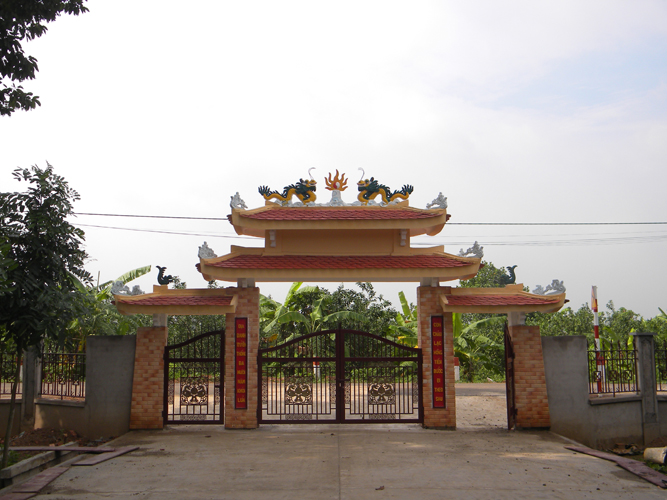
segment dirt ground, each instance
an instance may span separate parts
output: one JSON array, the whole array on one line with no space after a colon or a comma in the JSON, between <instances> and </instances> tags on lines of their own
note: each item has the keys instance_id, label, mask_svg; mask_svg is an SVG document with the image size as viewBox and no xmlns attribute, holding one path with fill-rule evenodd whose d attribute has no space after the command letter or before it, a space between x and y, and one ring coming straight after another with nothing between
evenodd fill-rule
<instances>
[{"instance_id":1,"label":"dirt ground","mask_svg":"<svg viewBox=\"0 0 667 500\"><path fill-rule=\"evenodd\" d=\"M102 438L95 440L80 436L74 430L42 428L30 431L22 432L10 440L10 446L18 447L21 446L58 446L73 442L77 443L80 446L98 446L108 441L113 438ZM14 454L10 459L9 465L43 452L20 451L22 452L14 452ZM0 445L4 445L4 440L0 438Z\"/></svg>"},{"instance_id":2,"label":"dirt ground","mask_svg":"<svg viewBox=\"0 0 667 500\"><path fill-rule=\"evenodd\" d=\"M490 429L488 428L501 429L507 427L507 412L505 383L477 383L473 384L463 383L456 383L456 404L457 428L461 430Z\"/></svg>"}]
</instances>

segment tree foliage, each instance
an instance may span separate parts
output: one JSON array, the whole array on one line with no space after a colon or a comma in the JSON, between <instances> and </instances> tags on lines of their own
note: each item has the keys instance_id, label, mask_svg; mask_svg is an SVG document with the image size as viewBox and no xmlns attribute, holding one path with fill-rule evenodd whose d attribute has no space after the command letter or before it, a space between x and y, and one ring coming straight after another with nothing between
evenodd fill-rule
<instances>
[{"instance_id":1,"label":"tree foliage","mask_svg":"<svg viewBox=\"0 0 667 500\"><path fill-rule=\"evenodd\" d=\"M10 264L3 266L3 273L10 290L5 292L0 303L0 325L20 350L37 344L45 337L62 338L71 322L80 310L81 303L75 299L79 290L73 276L83 283L89 284L92 278L84 268L86 253L81 246L84 240L84 232L66 220L73 214L73 202L79 199L78 193L72 189L62 177L55 174L52 166L47 164L47 168L43 170L36 166L29 169L16 169L13 175L16 180L30 183L26 192L0 193L0 215L2 222L0 230L3 239L9 246L4 257Z\"/></svg>"},{"instance_id":2,"label":"tree foliage","mask_svg":"<svg viewBox=\"0 0 667 500\"><path fill-rule=\"evenodd\" d=\"M0 305L0 348L13 350L17 358L16 370L13 377L11 401L6 436L10 436L15 409L16 391L22 354L25 349L37 345L45 338L63 339L68 327L81 311L81 301L77 299L79 292L76 281L73 277L86 284L92 280L84 268L84 261L87 256L81 246L84 240L84 232L68 222L67 218L73 215L73 202L79 199L78 193L71 188L63 178L55 174L49 164L44 170L34 166L30 169L16 169L13 174L16 180L29 183L27 191L0 193L0 234L2 245L2 299ZM7 464L9 439L5 439L2 467Z\"/></svg>"},{"instance_id":3,"label":"tree foliage","mask_svg":"<svg viewBox=\"0 0 667 500\"><path fill-rule=\"evenodd\" d=\"M22 43L42 36L47 30L46 23L53 22L61 13L76 15L89 11L83 4L86 0L43 0L35 1L13 0L3 0L0 4L0 115L10 115L17 110L29 110L41 105L37 96L25 91L20 83L34 78L38 69L37 60L32 56L25 54Z\"/></svg>"}]
</instances>

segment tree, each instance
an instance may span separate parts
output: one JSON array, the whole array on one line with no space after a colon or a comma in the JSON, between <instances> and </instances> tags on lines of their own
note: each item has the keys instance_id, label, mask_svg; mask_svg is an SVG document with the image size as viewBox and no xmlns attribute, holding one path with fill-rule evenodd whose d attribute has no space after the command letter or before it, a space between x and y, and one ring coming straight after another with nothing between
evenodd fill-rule
<instances>
[{"instance_id":1,"label":"tree","mask_svg":"<svg viewBox=\"0 0 667 500\"><path fill-rule=\"evenodd\" d=\"M78 193L69 187L64 178L55 174L51 165L47 164L47 168L43 170L34 165L31 169L16 169L13 174L14 179L30 183L27 192L0 193L0 240L9 245L5 258L12 263L3 267L10 290L4 292L0 301L0 345L15 351L17 362L15 375L12 385L10 412L5 439L2 467L6 464L8 456L8 445L15 408L16 390L22 353L27 348L38 345L44 338L62 339L80 309L80 301L75 300L78 290L72 275L87 285L92 279L84 267L84 261L88 254L81 248L85 234L66 220L73 214L73 202L79 199Z\"/></svg>"},{"instance_id":2,"label":"tree","mask_svg":"<svg viewBox=\"0 0 667 500\"><path fill-rule=\"evenodd\" d=\"M37 60L32 56L26 55L22 46L22 42L32 40L41 36L47 31L46 23L54 21L62 13L77 15L89 11L83 4L86 0L43 0L37 1L3 0L0 7L0 115L10 115L17 110L30 110L41 104L38 97L24 90L22 86L16 84L34 78L38 69Z\"/></svg>"}]
</instances>

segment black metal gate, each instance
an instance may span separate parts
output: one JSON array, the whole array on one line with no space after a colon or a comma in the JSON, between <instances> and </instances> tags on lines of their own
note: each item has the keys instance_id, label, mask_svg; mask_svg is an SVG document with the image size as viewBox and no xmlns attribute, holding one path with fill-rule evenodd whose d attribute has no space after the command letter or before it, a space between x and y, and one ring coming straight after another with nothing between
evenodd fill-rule
<instances>
[{"instance_id":1,"label":"black metal gate","mask_svg":"<svg viewBox=\"0 0 667 500\"><path fill-rule=\"evenodd\" d=\"M263 423L368 423L423 422L422 387L422 349L411 348L365 332L338 329L323 331L303 336L275 347L260 349L258 356L258 387L259 391L258 422Z\"/></svg>"},{"instance_id":2,"label":"black metal gate","mask_svg":"<svg viewBox=\"0 0 667 500\"><path fill-rule=\"evenodd\" d=\"M505 355L506 387L507 415L508 423L508 429L511 430L516 426L516 421L517 411L515 397L515 389L514 366L515 355L514 351L513 342L509 334L509 330L506 323L504 333Z\"/></svg>"},{"instance_id":3,"label":"black metal gate","mask_svg":"<svg viewBox=\"0 0 667 500\"><path fill-rule=\"evenodd\" d=\"M224 329L202 334L176 345L166 346L164 353L164 403L163 416L165 424L222 424L224 417L222 375L224 371Z\"/></svg>"}]
</instances>

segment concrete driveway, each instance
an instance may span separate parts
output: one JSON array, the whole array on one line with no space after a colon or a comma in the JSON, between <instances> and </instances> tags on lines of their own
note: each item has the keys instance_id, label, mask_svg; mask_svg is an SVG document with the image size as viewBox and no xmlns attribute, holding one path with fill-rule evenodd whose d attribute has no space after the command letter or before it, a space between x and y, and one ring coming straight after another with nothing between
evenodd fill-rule
<instances>
[{"instance_id":1,"label":"concrete driveway","mask_svg":"<svg viewBox=\"0 0 667 500\"><path fill-rule=\"evenodd\" d=\"M607 461L572 452L563 448L568 442L549 432L512 432L490 427L480 430L439 431L404 425L308 425L304 426L267 426L251 431L231 431L211 426L172 427L162 431L131 432L115 441L115 445L141 445L140 450L91 467L73 467L35 497L39 499L135 499L408 499L588 499L664 499L667 493Z\"/></svg>"}]
</instances>

